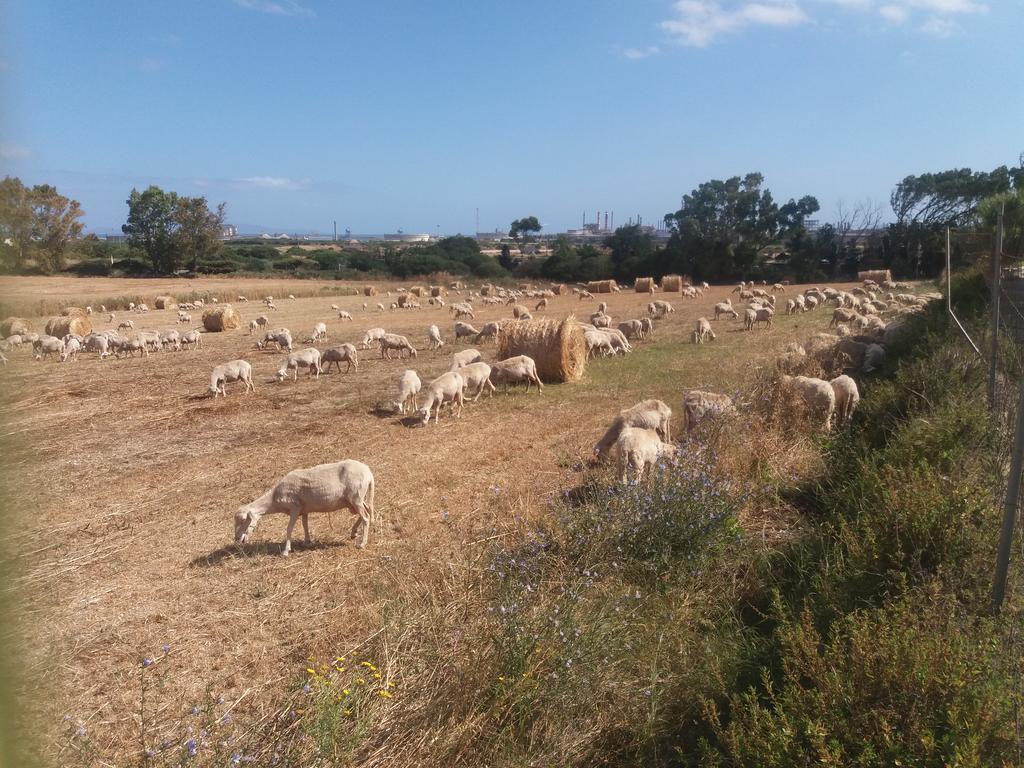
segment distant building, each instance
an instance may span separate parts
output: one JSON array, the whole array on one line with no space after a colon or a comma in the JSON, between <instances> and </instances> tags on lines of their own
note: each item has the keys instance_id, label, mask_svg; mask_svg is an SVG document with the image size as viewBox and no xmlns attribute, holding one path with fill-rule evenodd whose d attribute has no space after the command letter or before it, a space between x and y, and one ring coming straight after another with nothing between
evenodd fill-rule
<instances>
[{"instance_id":1,"label":"distant building","mask_svg":"<svg viewBox=\"0 0 1024 768\"><path fill-rule=\"evenodd\" d=\"M238 230L236 226L231 224L224 224L221 229L220 239L229 239L238 236Z\"/></svg>"}]
</instances>

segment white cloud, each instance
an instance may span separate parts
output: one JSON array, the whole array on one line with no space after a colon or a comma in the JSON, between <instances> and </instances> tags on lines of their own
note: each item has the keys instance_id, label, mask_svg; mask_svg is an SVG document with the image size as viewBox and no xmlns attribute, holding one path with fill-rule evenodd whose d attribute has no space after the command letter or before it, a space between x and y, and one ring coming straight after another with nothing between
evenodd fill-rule
<instances>
[{"instance_id":1,"label":"white cloud","mask_svg":"<svg viewBox=\"0 0 1024 768\"><path fill-rule=\"evenodd\" d=\"M902 24L906 21L910 14L909 10L905 6L890 4L881 6L878 10L878 12L886 22L897 25Z\"/></svg>"},{"instance_id":2,"label":"white cloud","mask_svg":"<svg viewBox=\"0 0 1024 768\"><path fill-rule=\"evenodd\" d=\"M314 11L295 0L233 0L234 4L243 8L273 15L286 16L302 16L311 17L316 15Z\"/></svg>"},{"instance_id":3,"label":"white cloud","mask_svg":"<svg viewBox=\"0 0 1024 768\"><path fill-rule=\"evenodd\" d=\"M643 48L627 48L623 49L622 54L626 59L637 60L647 58L656 55L660 52L660 47L655 45L654 45Z\"/></svg>"},{"instance_id":4,"label":"white cloud","mask_svg":"<svg viewBox=\"0 0 1024 768\"><path fill-rule=\"evenodd\" d=\"M31 156L32 152L28 147L7 142L0 144L0 158L8 160L21 159L25 159Z\"/></svg>"},{"instance_id":5,"label":"white cloud","mask_svg":"<svg viewBox=\"0 0 1024 768\"><path fill-rule=\"evenodd\" d=\"M928 35L939 38L946 38L952 36L959 28L957 24L950 19L937 16L932 16L921 25L920 31Z\"/></svg>"},{"instance_id":6,"label":"white cloud","mask_svg":"<svg viewBox=\"0 0 1024 768\"><path fill-rule=\"evenodd\" d=\"M752 26L787 27L796 26L807 22L811 19L794 0L776 0L765 2L730 3L724 6L715 0L677 0L673 5L675 17L661 22L660 27L681 45L693 47L706 47L719 36Z\"/></svg>"},{"instance_id":7,"label":"white cloud","mask_svg":"<svg viewBox=\"0 0 1024 768\"><path fill-rule=\"evenodd\" d=\"M310 180L306 179L294 179L287 177L261 176L254 176L237 179L236 183L240 186L252 188L267 189L298 189L307 186Z\"/></svg>"}]
</instances>

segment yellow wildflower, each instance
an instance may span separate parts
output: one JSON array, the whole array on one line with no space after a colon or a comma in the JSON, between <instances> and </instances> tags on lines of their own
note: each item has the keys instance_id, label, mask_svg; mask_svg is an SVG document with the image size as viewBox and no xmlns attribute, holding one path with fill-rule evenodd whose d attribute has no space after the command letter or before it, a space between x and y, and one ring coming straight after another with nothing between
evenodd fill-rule
<instances>
[{"instance_id":1,"label":"yellow wildflower","mask_svg":"<svg viewBox=\"0 0 1024 768\"><path fill-rule=\"evenodd\" d=\"M388 691L383 689L378 691L378 695L385 698L392 698L392 694Z\"/></svg>"},{"instance_id":2,"label":"yellow wildflower","mask_svg":"<svg viewBox=\"0 0 1024 768\"><path fill-rule=\"evenodd\" d=\"M381 677L382 677L380 672L375 672L373 676L376 679L381 679Z\"/></svg>"},{"instance_id":3,"label":"yellow wildflower","mask_svg":"<svg viewBox=\"0 0 1024 768\"><path fill-rule=\"evenodd\" d=\"M316 673L315 669L309 667L305 670L311 675L315 675Z\"/></svg>"},{"instance_id":4,"label":"yellow wildflower","mask_svg":"<svg viewBox=\"0 0 1024 768\"><path fill-rule=\"evenodd\" d=\"M357 678L355 682L359 685L365 685L365 680L362 678Z\"/></svg>"},{"instance_id":5,"label":"yellow wildflower","mask_svg":"<svg viewBox=\"0 0 1024 768\"><path fill-rule=\"evenodd\" d=\"M346 689L343 689L343 694L346 696L350 695L350 691L348 688L344 688Z\"/></svg>"}]
</instances>

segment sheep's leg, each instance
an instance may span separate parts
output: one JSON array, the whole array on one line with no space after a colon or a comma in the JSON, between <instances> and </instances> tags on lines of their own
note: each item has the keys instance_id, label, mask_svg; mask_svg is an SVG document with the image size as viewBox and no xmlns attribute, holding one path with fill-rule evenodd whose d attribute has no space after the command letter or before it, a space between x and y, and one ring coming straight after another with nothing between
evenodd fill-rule
<instances>
[{"instance_id":1,"label":"sheep's leg","mask_svg":"<svg viewBox=\"0 0 1024 768\"><path fill-rule=\"evenodd\" d=\"M309 532L308 523L308 512L303 511L301 515L301 519L303 528L304 536L304 543L307 547L312 544Z\"/></svg>"},{"instance_id":2,"label":"sheep's leg","mask_svg":"<svg viewBox=\"0 0 1024 768\"><path fill-rule=\"evenodd\" d=\"M360 542L357 546L361 549L365 547L367 543L370 524L371 520L369 512L365 505L361 505L358 513L359 517L356 525L362 525L362 536Z\"/></svg>"},{"instance_id":3,"label":"sheep's leg","mask_svg":"<svg viewBox=\"0 0 1024 768\"><path fill-rule=\"evenodd\" d=\"M350 533L350 539L355 539L358 533L360 525L364 522L362 516L359 512L356 512L357 517L352 526Z\"/></svg>"},{"instance_id":4,"label":"sheep's leg","mask_svg":"<svg viewBox=\"0 0 1024 768\"><path fill-rule=\"evenodd\" d=\"M282 554L285 557L289 556L291 549L291 541L294 527L299 515L299 511L297 508L291 510L286 531L286 538Z\"/></svg>"}]
</instances>

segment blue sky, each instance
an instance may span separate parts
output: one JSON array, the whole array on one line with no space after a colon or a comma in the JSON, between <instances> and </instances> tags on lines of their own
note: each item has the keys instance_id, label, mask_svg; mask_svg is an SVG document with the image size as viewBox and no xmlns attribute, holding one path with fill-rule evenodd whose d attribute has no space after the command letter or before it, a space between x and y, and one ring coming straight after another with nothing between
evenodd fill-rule
<instances>
[{"instance_id":1,"label":"blue sky","mask_svg":"<svg viewBox=\"0 0 1024 768\"><path fill-rule=\"evenodd\" d=\"M892 185L907 174L963 166L984 169L1015 163L1024 146L1024 0L692 0L461 2L286 0L185 0L162 2L0 0L0 172L51 184L82 202L90 229L116 230L124 221L129 190L153 184L228 204L228 219L246 228L330 232L332 219L355 232L473 232L478 207L481 229L507 228L511 219L535 213L549 232L579 225L584 211L614 211L617 225L636 213L650 221L678 208L680 196L705 180L760 170L777 200L814 193L829 220L840 200L848 206L868 198L887 206Z\"/></svg>"}]
</instances>

